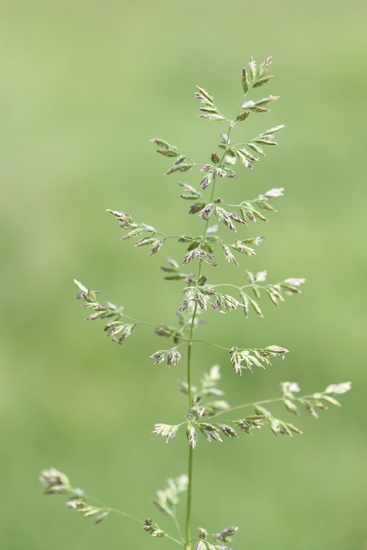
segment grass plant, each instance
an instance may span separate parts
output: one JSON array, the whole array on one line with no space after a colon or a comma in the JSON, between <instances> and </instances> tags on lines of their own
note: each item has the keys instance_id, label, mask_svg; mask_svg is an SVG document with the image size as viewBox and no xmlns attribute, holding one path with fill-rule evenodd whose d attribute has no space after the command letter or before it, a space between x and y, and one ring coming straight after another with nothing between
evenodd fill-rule
<instances>
[{"instance_id":1,"label":"grass plant","mask_svg":"<svg viewBox=\"0 0 367 550\"><path fill-rule=\"evenodd\" d=\"M270 57L258 65L251 58L248 69L242 70L242 94L237 112L233 118L226 117L211 96L203 87L197 87L196 96L200 103L200 118L224 125L217 151L213 152L203 164L198 163L177 147L160 138L152 139L158 153L173 162L164 175L183 178L187 172L197 170L200 174L197 187L179 180L180 199L189 204L189 216L199 216L203 222L200 235L184 234L167 234L149 224L135 221L130 213L108 210L123 231L122 240L136 240L134 247L148 248L151 255L158 254L170 238L177 242L177 259L167 258L161 268L168 283L177 282L184 286L180 289L182 298L177 307L177 323L173 326L163 323L152 324L126 314L124 308L107 301L100 301L97 293L75 280L78 291L77 297L88 312L87 321L104 320L106 336L120 345L143 325L150 326L158 337L172 343L151 353L154 364L165 363L174 369L181 362L186 362L186 378L178 382L179 390L186 395L187 407L179 423L155 423L152 433L164 437L167 443L177 436L187 437L187 471L177 477L169 477L164 488L158 491L153 501L158 511L172 519L173 532L161 529L154 518L140 519L88 496L83 490L72 486L67 476L54 468L44 470L40 477L45 494L62 494L67 496L67 507L94 519L94 524L99 524L112 512L139 523L150 536L162 538L187 550L230 550L229 544L237 530L237 526L222 527L218 518L219 532L211 533L195 521L196 529L192 527L193 478L194 456L205 441L216 444L245 435L250 435L267 425L275 435L291 437L303 433L294 423L275 417L270 410L272 403L282 402L287 412L298 417L303 408L314 418L330 405L340 406L337 396L350 390L350 382L331 384L324 390L302 395L298 383L289 381L279 383L280 395L252 403L229 404L219 386L221 374L218 364L199 374L194 353L195 345L204 343L225 352L234 375L246 376L258 368L263 369L272 365L272 361L285 358L289 351L282 345L265 343L261 348L243 348L243 342L235 342L228 348L215 341L202 340L196 336L206 311L211 308L222 315L241 308L245 321L252 314L263 317L262 297L277 307L289 296L300 294L306 279L291 277L277 283L269 282L266 269L256 273L246 269L242 284L215 282L215 268L220 261L228 261L236 270L243 260L250 263L265 236L248 236L248 230L268 221L267 216L275 212L274 201L283 196L284 189L280 187L264 190L256 197L233 204L230 198L230 188L246 168L248 174L265 155L265 150L277 145L274 136L284 128L280 125L263 131L251 139L236 136L245 134L243 128L248 118L267 113L278 97L271 95L257 97L272 76L269 72L271 61ZM183 492L187 492L185 524L181 526L175 510Z\"/></svg>"}]
</instances>

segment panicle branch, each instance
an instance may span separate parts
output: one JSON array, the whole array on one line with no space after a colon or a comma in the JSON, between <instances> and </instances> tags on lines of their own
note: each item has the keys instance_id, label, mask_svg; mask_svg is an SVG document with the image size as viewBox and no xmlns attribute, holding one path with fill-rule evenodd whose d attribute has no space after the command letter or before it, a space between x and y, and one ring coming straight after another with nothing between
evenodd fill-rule
<instances>
[{"instance_id":1,"label":"panicle branch","mask_svg":"<svg viewBox=\"0 0 367 550\"><path fill-rule=\"evenodd\" d=\"M110 302L100 303L96 300L96 294L100 291L95 291L89 290L77 280L73 280L79 291L76 297L78 299L83 300L83 308L90 309L94 312L86 318L87 321L99 319L111 319L104 328L107 337L111 337L113 342L120 344L131 335L138 322L128 323L121 321L122 317L127 317L123 313L123 307L118 307ZM119 334L119 338L115 337Z\"/></svg>"}]
</instances>

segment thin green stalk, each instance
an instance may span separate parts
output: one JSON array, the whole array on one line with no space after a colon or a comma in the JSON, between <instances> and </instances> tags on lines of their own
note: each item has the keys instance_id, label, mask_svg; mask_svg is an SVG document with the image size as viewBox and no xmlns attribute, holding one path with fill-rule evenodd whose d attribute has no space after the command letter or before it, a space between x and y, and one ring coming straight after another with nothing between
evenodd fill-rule
<instances>
[{"instance_id":1,"label":"thin green stalk","mask_svg":"<svg viewBox=\"0 0 367 550\"><path fill-rule=\"evenodd\" d=\"M165 537L169 539L182 547L182 542L181 542L173 537L172 537L166 533Z\"/></svg>"},{"instance_id":2,"label":"thin green stalk","mask_svg":"<svg viewBox=\"0 0 367 550\"><path fill-rule=\"evenodd\" d=\"M188 472L188 488L187 503L186 526L186 541L189 541L191 537L191 512L192 490L192 486L193 478L192 480L193 458L193 449L191 445L189 445ZM197 302L194 309L190 330L190 334L188 344L187 367L187 380L188 388L189 410L192 406L191 374L191 361L192 339L196 314L197 310ZM185 548L187 550L191 550L191 544L186 542ZM201 265L200 263L199 269L199 273L198 277L200 277Z\"/></svg>"},{"instance_id":3,"label":"thin green stalk","mask_svg":"<svg viewBox=\"0 0 367 550\"><path fill-rule=\"evenodd\" d=\"M88 496L89 499L95 501L95 502L100 504L108 510L138 522L142 525L144 524L144 521L132 515L122 511L118 509L113 508L109 506L105 503L101 501L100 500L90 496ZM166 533L165 536L167 538L178 544L182 547L182 541L180 541L171 536ZM173 519L176 525L180 538L182 539L181 533L180 532L180 528L176 517L172 516Z\"/></svg>"},{"instance_id":4,"label":"thin green stalk","mask_svg":"<svg viewBox=\"0 0 367 550\"><path fill-rule=\"evenodd\" d=\"M229 351L230 348L227 348L213 343L205 340L195 339L191 341L193 342L200 343L204 343L210 345L219 349L226 350L224 351Z\"/></svg>"},{"instance_id":5,"label":"thin green stalk","mask_svg":"<svg viewBox=\"0 0 367 550\"><path fill-rule=\"evenodd\" d=\"M282 401L285 399L282 397L278 398L277 398L266 400L249 403L244 404L229 408L224 411L222 411L211 416L210 417L211 420L225 413L230 413L233 411L238 410L249 407L253 407L257 405L265 404Z\"/></svg>"},{"instance_id":6,"label":"thin green stalk","mask_svg":"<svg viewBox=\"0 0 367 550\"><path fill-rule=\"evenodd\" d=\"M136 517L119 510L114 508L109 508L111 511L128 518L138 522L143 525L144 523L145 522Z\"/></svg>"},{"instance_id":7,"label":"thin green stalk","mask_svg":"<svg viewBox=\"0 0 367 550\"><path fill-rule=\"evenodd\" d=\"M187 378L188 390L189 410L192 406L192 400L191 379L191 356L192 344L191 337L188 343L187 366ZM190 328L190 335L192 334L192 330ZM196 305L195 307L194 314L196 313ZM194 316L193 319L194 321Z\"/></svg>"},{"instance_id":8,"label":"thin green stalk","mask_svg":"<svg viewBox=\"0 0 367 550\"><path fill-rule=\"evenodd\" d=\"M115 508L109 506L109 505L98 499L89 495L88 494L88 499L93 501L101 505L105 508L112 512L116 513L123 516L138 522L143 525L144 521L143 520L132 515Z\"/></svg>"},{"instance_id":9,"label":"thin green stalk","mask_svg":"<svg viewBox=\"0 0 367 550\"><path fill-rule=\"evenodd\" d=\"M240 290L245 287L248 286L250 287L252 285L238 286L233 284L227 283L218 283L220 284L210 285L214 287L214 288L219 287L231 287L237 289L235 290Z\"/></svg>"},{"instance_id":10,"label":"thin green stalk","mask_svg":"<svg viewBox=\"0 0 367 550\"><path fill-rule=\"evenodd\" d=\"M110 507L109 505L100 500L95 498L88 495L88 499L92 500L101 505L109 511L113 512L138 522L142 525L145 524L143 520L132 515L115 508ZM183 543L182 540L180 541L171 536L166 533L165 537L171 540L182 547ZM173 519L178 531L180 538L183 539L181 534L179 525L176 516L172 516Z\"/></svg>"},{"instance_id":11,"label":"thin green stalk","mask_svg":"<svg viewBox=\"0 0 367 550\"><path fill-rule=\"evenodd\" d=\"M255 407L258 405L268 404L271 403L284 401L285 397L280 397L276 398L249 403L243 404L229 408L227 410L219 412L211 416L210 415L210 420L219 416L225 414L231 413L232 411L239 410L243 408L252 407L250 406ZM296 399L308 399L314 397L311 395L306 395Z\"/></svg>"},{"instance_id":12,"label":"thin green stalk","mask_svg":"<svg viewBox=\"0 0 367 550\"><path fill-rule=\"evenodd\" d=\"M192 492L192 487L193 481L192 477L193 465L193 449L191 445L189 447L188 470L188 490L187 503L186 526L186 542L185 546L186 550L191 550L191 539L191 514ZM191 361L192 339L197 309L197 304L196 302L190 327L190 333L188 343L187 368L188 400L189 398L189 410L192 406L191 375ZM210 220L206 220L203 237L203 241L205 241L207 231ZM212 202L214 197L215 183L215 175L214 177L212 187L210 202ZM218 166L221 166L226 154L225 150L224 152ZM200 261L198 273L198 279L200 278L202 265ZM228 137L232 127L230 123L228 131Z\"/></svg>"},{"instance_id":13,"label":"thin green stalk","mask_svg":"<svg viewBox=\"0 0 367 550\"><path fill-rule=\"evenodd\" d=\"M171 515L172 518L175 524L177 531L177 532L182 543L184 543L184 539L182 535L180 525L176 515L175 506L173 509L173 515Z\"/></svg>"},{"instance_id":14,"label":"thin green stalk","mask_svg":"<svg viewBox=\"0 0 367 550\"><path fill-rule=\"evenodd\" d=\"M193 449L191 445L189 445L189 452L188 473L188 477L189 481L188 486L187 509L186 524L186 540L190 542L191 534L191 514L192 492L192 481L193 459ZM187 542L185 545L186 550L191 550L191 543Z\"/></svg>"}]
</instances>

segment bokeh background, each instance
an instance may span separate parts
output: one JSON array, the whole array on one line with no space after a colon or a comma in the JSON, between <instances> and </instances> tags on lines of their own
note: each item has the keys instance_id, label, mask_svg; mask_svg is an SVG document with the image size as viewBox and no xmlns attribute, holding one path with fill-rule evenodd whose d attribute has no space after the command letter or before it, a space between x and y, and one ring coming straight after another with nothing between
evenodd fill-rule
<instances>
[{"instance_id":1,"label":"bokeh background","mask_svg":"<svg viewBox=\"0 0 367 550\"><path fill-rule=\"evenodd\" d=\"M256 257L243 262L241 268L226 264L211 274L214 281L242 281L244 267L254 270L268 269L270 282L298 276L309 280L302 295L288 298L279 310L264 302L265 319L245 319L241 311L223 316L209 314L201 335L225 345L285 345L291 352L284 362L276 361L270 369L236 377L225 353L199 346L195 351L195 377L215 363L222 364L223 386L232 404L277 396L280 380L298 381L305 393L324 389L330 383L352 380L353 392L342 397L343 408L325 411L318 422L305 414L297 421L305 435L288 439L273 436L267 429L222 445L202 441L195 454L194 526L205 526L211 533L231 524L240 525L234 547L268 550L366 550L366 374L365 353L367 260L365 235L367 46L365 23L367 7L364 1L250 2L235 0L155 1L97 0L1 0L1 296L0 450L1 466L1 548L8 550L67 550L170 547L170 541L152 539L135 524L115 515L97 528L64 507L63 497L42 497L38 476L41 468L53 466L68 474L73 484L106 502L141 517L153 515L163 528L170 524L154 510L151 499L167 478L186 471L187 443L179 436L167 446L162 438L149 435L154 422L178 422L186 408L186 399L177 391L176 380L185 376L184 362L169 371L165 365L153 366L149 354L166 344L143 327L120 347L103 338L102 323L85 323L72 282L73 277L102 292L100 298L124 305L126 313L153 323L172 322L180 297L181 284L164 282L159 268L166 255L181 258L184 251L171 244L151 259L146 249L134 249L131 241L120 242L121 231L105 208L131 212L137 220L156 225L166 232L194 232L201 228L199 217L187 217L187 204L178 199L177 177L163 178L168 160L155 154L149 139L159 135L206 163L226 125L197 119L196 83L208 89L225 112L234 113L241 98L241 68L252 54L259 61L272 54L275 79L260 91L282 96L268 115L254 115L237 132L245 137L283 122L287 128L277 136L281 147L271 149L254 171L240 170L239 180L222 182L221 196L252 198L274 186L287 190L269 224L254 224L244 233L267 235ZM197 183L197 174L188 174L184 181ZM280 407L271 409L292 421Z\"/></svg>"}]
</instances>

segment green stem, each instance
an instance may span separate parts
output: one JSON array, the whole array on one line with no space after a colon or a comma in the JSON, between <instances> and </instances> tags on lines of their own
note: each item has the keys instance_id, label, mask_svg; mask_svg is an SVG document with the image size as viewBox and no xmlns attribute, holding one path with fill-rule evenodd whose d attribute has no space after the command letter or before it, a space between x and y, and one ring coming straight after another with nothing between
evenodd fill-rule
<instances>
[{"instance_id":1,"label":"green stem","mask_svg":"<svg viewBox=\"0 0 367 550\"><path fill-rule=\"evenodd\" d=\"M88 495L88 499L92 500L101 505L107 510L118 514L138 522L142 525L144 524L144 521L132 515L117 509L111 507L107 504L100 500L95 498ZM167 538L178 544L182 547L183 543L171 536L166 533L165 536ZM172 516L178 529L180 537L180 531L179 526L177 520L177 518Z\"/></svg>"},{"instance_id":2,"label":"green stem","mask_svg":"<svg viewBox=\"0 0 367 550\"><path fill-rule=\"evenodd\" d=\"M234 285L230 283L218 283L220 284L210 285L214 287L214 288L219 287L231 287L236 289L237 290L241 290L244 288L254 286L252 285L248 285L240 286Z\"/></svg>"},{"instance_id":3,"label":"green stem","mask_svg":"<svg viewBox=\"0 0 367 550\"><path fill-rule=\"evenodd\" d=\"M180 545L181 548L183 546L182 542L181 542L173 537L172 537L166 533L165 537L176 543Z\"/></svg>"},{"instance_id":4,"label":"green stem","mask_svg":"<svg viewBox=\"0 0 367 550\"><path fill-rule=\"evenodd\" d=\"M119 510L114 508L110 508L111 511L128 518L138 522L143 525L144 523L145 522L136 517Z\"/></svg>"},{"instance_id":5,"label":"green stem","mask_svg":"<svg viewBox=\"0 0 367 550\"><path fill-rule=\"evenodd\" d=\"M228 351L231 349L213 343L205 340L195 339L191 341L193 342L200 343L204 343L212 346L223 350Z\"/></svg>"},{"instance_id":6,"label":"green stem","mask_svg":"<svg viewBox=\"0 0 367 550\"><path fill-rule=\"evenodd\" d=\"M180 525L176 515L175 508L174 506L173 510L173 514L171 516L175 524L177 531L178 534L182 544L184 543L184 539L182 535Z\"/></svg>"},{"instance_id":7,"label":"green stem","mask_svg":"<svg viewBox=\"0 0 367 550\"><path fill-rule=\"evenodd\" d=\"M248 403L232 407L224 411L219 412L214 415L210 416L210 420L224 414L230 413L234 411L249 407L255 407L258 405L260 405L284 401L285 397L280 397L276 398ZM310 395L304 395L306 396L297 397L296 400L303 399L311 398L314 396Z\"/></svg>"},{"instance_id":8,"label":"green stem","mask_svg":"<svg viewBox=\"0 0 367 550\"><path fill-rule=\"evenodd\" d=\"M188 391L189 409L191 409L192 405L192 399L191 378L191 357L192 343L191 338L188 343L187 365L187 377ZM192 328L190 328L190 336L192 333ZM195 306L194 315L196 312L196 304ZM194 321L194 317L193 315L193 319Z\"/></svg>"},{"instance_id":9,"label":"green stem","mask_svg":"<svg viewBox=\"0 0 367 550\"><path fill-rule=\"evenodd\" d=\"M141 524L144 524L144 521L132 515L122 511L121 510L110 507L109 505L98 499L89 495L88 494L88 499L93 501L101 505L108 510L138 522Z\"/></svg>"},{"instance_id":10,"label":"green stem","mask_svg":"<svg viewBox=\"0 0 367 550\"><path fill-rule=\"evenodd\" d=\"M188 470L188 490L187 503L186 526L186 537L185 550L191 550L191 514L192 492L192 485L193 455L193 449L191 445L189 447ZM198 305L196 301L190 328L190 333L188 342L187 369L188 398L189 400L189 410L192 406L191 375L191 357L192 339L197 308ZM213 202L215 186L215 177L214 177L212 186L210 202ZM207 231L209 223L209 220L206 221L203 237L203 241L205 241ZM221 166L226 154L226 150L224 152L218 166ZM202 265L200 261L198 273L198 279L200 278ZM228 133L228 137L232 127L230 123Z\"/></svg>"},{"instance_id":11,"label":"green stem","mask_svg":"<svg viewBox=\"0 0 367 550\"><path fill-rule=\"evenodd\" d=\"M191 445L189 445L188 472L188 488L187 503L186 526L186 541L189 541L191 538L191 513L192 491L192 486L193 478L192 480L193 458L193 449ZM190 334L188 344L187 367L187 380L188 388L189 410L192 406L191 372L191 361L192 339L196 314L197 310L197 303L195 303L193 315L190 327ZM191 550L191 543L186 543L185 546L186 550ZM201 267L200 263L198 277L200 277Z\"/></svg>"},{"instance_id":12,"label":"green stem","mask_svg":"<svg viewBox=\"0 0 367 550\"><path fill-rule=\"evenodd\" d=\"M191 513L192 491L192 480L193 458L193 449L191 445L189 445L189 452L188 475L189 480L188 487L187 508L186 525L186 541L190 541L191 537ZM191 542L188 542L185 545L186 550L191 550Z\"/></svg>"},{"instance_id":13,"label":"green stem","mask_svg":"<svg viewBox=\"0 0 367 550\"><path fill-rule=\"evenodd\" d=\"M210 420L217 417L225 413L230 413L233 411L239 410L243 408L251 407L256 407L256 405L258 405L276 402L283 401L284 399L282 396L281 398L277 398L249 403L244 404L233 407L230 408L224 411L219 412L212 416L210 416Z\"/></svg>"}]
</instances>

